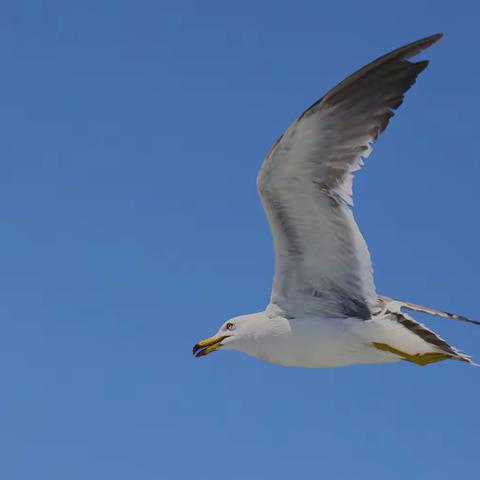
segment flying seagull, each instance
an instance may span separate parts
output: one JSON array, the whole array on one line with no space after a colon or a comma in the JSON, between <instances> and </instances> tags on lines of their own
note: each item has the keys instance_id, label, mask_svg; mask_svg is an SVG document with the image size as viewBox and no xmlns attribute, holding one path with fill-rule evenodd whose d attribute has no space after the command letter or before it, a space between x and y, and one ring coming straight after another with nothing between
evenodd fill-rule
<instances>
[{"instance_id":1,"label":"flying seagull","mask_svg":"<svg viewBox=\"0 0 480 480\"><path fill-rule=\"evenodd\" d=\"M257 179L257 187L273 233L275 256L275 271L270 302L265 311L233 318L224 323L215 335L196 344L193 349L194 356L201 357L217 350L237 350L279 365L319 368L359 364L379 364L405 360L421 366L448 359L474 364L471 358L454 348L434 332L405 313L404 309L422 312L476 324L480 323L460 316L376 294L369 251L352 213L352 187L353 173L362 167L364 159L370 154L372 144L386 127L395 110L402 104L405 92L415 83L417 76L428 66L428 61L412 62L408 60L436 42L443 36L439 33L409 44L379 58L345 79L298 117L267 153Z\"/></svg>"}]
</instances>

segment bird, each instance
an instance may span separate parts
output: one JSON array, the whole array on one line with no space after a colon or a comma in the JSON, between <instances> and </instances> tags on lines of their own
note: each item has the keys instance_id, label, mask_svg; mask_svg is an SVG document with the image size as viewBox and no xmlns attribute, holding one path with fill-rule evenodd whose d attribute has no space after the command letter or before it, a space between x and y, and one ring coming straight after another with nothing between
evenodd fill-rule
<instances>
[{"instance_id":1,"label":"bird","mask_svg":"<svg viewBox=\"0 0 480 480\"><path fill-rule=\"evenodd\" d=\"M195 344L193 351L194 357L202 357L219 350L237 350L262 360L283 366L315 368L337 367L358 364L383 364L404 361L423 366L449 359L475 365L471 357L458 350L425 325L412 318L405 310L420 312L479 325L480 322L458 315L377 294L369 250L354 218L352 188L353 178L371 152L373 143L386 128L395 111L403 102L406 93L430 62L423 60L414 62L410 59L440 40L444 34L438 33L406 45L378 58L342 81L300 115L274 144L266 155L257 178L257 189L272 231L275 259L275 268L270 301L264 311L235 317L223 323L215 335Z\"/></svg>"}]
</instances>

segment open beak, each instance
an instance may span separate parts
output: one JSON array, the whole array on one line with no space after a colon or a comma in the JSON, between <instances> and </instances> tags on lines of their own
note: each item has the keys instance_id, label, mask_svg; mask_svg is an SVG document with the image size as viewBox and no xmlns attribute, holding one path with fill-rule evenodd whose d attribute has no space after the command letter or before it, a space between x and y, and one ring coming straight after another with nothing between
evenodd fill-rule
<instances>
[{"instance_id":1,"label":"open beak","mask_svg":"<svg viewBox=\"0 0 480 480\"><path fill-rule=\"evenodd\" d=\"M221 343L228 335L225 336L216 336L203 340L199 342L193 347L192 352L195 357L201 357L206 355L214 351L219 348L223 344Z\"/></svg>"}]
</instances>

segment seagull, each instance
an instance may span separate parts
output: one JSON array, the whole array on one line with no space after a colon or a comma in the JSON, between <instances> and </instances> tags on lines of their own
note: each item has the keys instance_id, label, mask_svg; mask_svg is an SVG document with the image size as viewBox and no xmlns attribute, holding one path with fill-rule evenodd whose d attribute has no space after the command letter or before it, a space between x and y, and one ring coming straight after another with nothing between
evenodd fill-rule
<instances>
[{"instance_id":1,"label":"seagull","mask_svg":"<svg viewBox=\"0 0 480 480\"><path fill-rule=\"evenodd\" d=\"M404 310L415 311L480 325L480 322L458 315L376 294L369 250L353 216L352 183L354 173L362 167L364 159L369 156L373 143L387 126L396 109L402 104L404 95L428 64L427 60L412 62L408 60L436 42L444 35L438 33L396 49L365 66L341 82L298 117L267 153L257 179L257 187L272 231L275 255L275 270L270 302L264 311L236 317L225 322L214 336L198 342L192 349L197 358L219 350L237 350L266 361L284 366L319 368L363 364L379 364L406 361L422 366L449 359L475 365L472 359L452 346L430 329L410 317Z\"/></svg>"}]
</instances>

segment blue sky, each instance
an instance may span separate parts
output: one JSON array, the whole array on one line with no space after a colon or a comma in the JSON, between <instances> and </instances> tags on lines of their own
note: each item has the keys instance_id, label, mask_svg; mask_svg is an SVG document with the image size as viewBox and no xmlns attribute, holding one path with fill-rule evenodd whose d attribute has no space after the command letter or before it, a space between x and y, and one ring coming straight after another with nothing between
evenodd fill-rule
<instances>
[{"instance_id":1,"label":"blue sky","mask_svg":"<svg viewBox=\"0 0 480 480\"><path fill-rule=\"evenodd\" d=\"M473 2L402 1L400 6L381 1L263 2L177 1L3 2L0 11L1 100L0 105L0 262L0 384L0 477L11 480L183 479L280 480L293 478L380 479L475 477L478 467L480 371L451 361L425 368L405 364L322 370L287 369L263 363L236 352L223 352L198 360L191 358L191 346L231 316L261 310L268 302L273 264L270 233L255 191L255 175L269 146L299 113L350 72L389 50L440 30L447 36L425 55L432 60L355 182L356 215L372 252L379 292L480 318L478 301L479 243L478 198L478 126L480 66L478 59L478 6ZM480 359L480 328L419 316L457 346Z\"/></svg>"}]
</instances>

